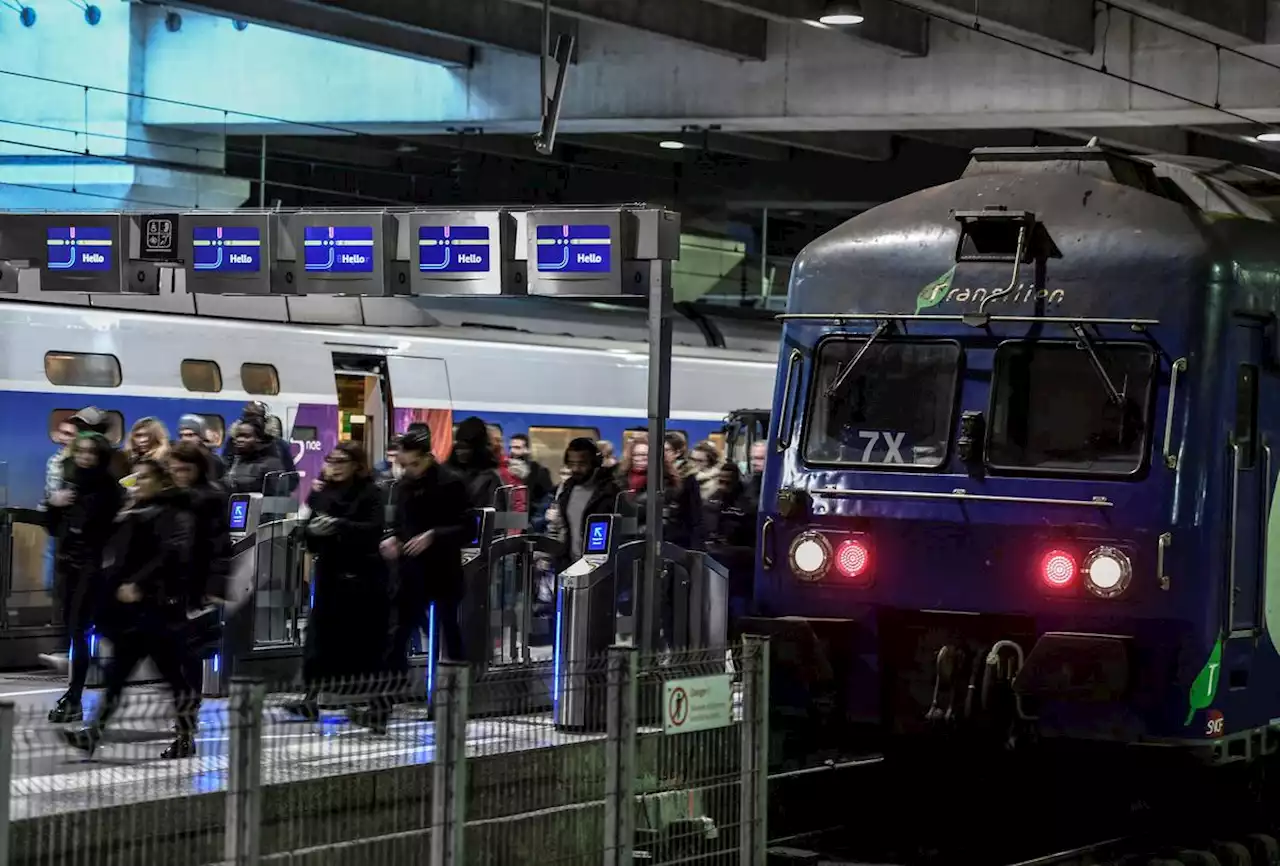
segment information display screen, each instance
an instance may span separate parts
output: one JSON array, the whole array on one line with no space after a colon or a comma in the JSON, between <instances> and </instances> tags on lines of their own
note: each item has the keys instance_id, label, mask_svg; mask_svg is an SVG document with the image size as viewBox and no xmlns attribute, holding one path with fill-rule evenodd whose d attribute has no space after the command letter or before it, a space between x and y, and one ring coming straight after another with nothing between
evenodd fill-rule
<instances>
[{"instance_id":1,"label":"information display screen","mask_svg":"<svg viewBox=\"0 0 1280 866\"><path fill-rule=\"evenodd\" d=\"M584 273L609 273L612 266L612 241L609 225L539 225L536 231L537 269L541 272Z\"/></svg>"},{"instance_id":2,"label":"information display screen","mask_svg":"<svg viewBox=\"0 0 1280 866\"><path fill-rule=\"evenodd\" d=\"M602 553L607 551L609 543L610 521L606 519L598 519L589 521L587 529L587 541L585 549L585 553Z\"/></svg>"},{"instance_id":3,"label":"information display screen","mask_svg":"<svg viewBox=\"0 0 1280 866\"><path fill-rule=\"evenodd\" d=\"M478 548L481 544L481 538L483 522L481 513L477 513L473 516L471 531L472 537L467 547Z\"/></svg>"},{"instance_id":4,"label":"information display screen","mask_svg":"<svg viewBox=\"0 0 1280 866\"><path fill-rule=\"evenodd\" d=\"M375 255L374 227L370 226L305 226L304 231L304 253L305 271L312 273L372 273L374 269Z\"/></svg>"},{"instance_id":5,"label":"information display screen","mask_svg":"<svg viewBox=\"0 0 1280 866\"><path fill-rule=\"evenodd\" d=\"M111 228L99 226L48 227L46 240L47 254L47 266L49 270L74 272L79 271L99 272L111 270L113 241Z\"/></svg>"},{"instance_id":6,"label":"information display screen","mask_svg":"<svg viewBox=\"0 0 1280 866\"><path fill-rule=\"evenodd\" d=\"M258 272L261 268L261 230L255 226L197 226L192 229L193 259L192 267L195 271L208 272Z\"/></svg>"},{"instance_id":7,"label":"information display screen","mask_svg":"<svg viewBox=\"0 0 1280 866\"><path fill-rule=\"evenodd\" d=\"M490 268L490 227L478 225L459 226L420 226L418 234L418 270L425 273L487 273Z\"/></svg>"},{"instance_id":8,"label":"information display screen","mask_svg":"<svg viewBox=\"0 0 1280 866\"><path fill-rule=\"evenodd\" d=\"M235 532L241 532L246 531L249 511L249 503L248 499L233 498L230 503L229 526L230 531Z\"/></svg>"}]
</instances>

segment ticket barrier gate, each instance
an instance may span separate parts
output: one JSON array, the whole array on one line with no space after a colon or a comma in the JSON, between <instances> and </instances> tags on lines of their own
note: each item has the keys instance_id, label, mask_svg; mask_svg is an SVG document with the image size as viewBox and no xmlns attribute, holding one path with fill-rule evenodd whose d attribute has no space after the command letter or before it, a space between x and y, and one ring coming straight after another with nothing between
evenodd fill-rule
<instances>
[{"instance_id":1,"label":"ticket barrier gate","mask_svg":"<svg viewBox=\"0 0 1280 866\"><path fill-rule=\"evenodd\" d=\"M609 647L615 643L636 645L644 661L652 658L662 617L653 611L654 634L646 634L634 624L646 621L643 605L646 596L633 576L644 563L646 541L638 540L619 544L620 515L589 516L583 556L561 573L557 592L553 720L559 729L587 731L604 731L606 702L606 670L604 661ZM707 648L706 670L689 671L689 675L724 671L723 653L716 659L716 651L724 647L727 639L729 583L727 569L706 554L664 542L661 557L679 566L685 574L672 576L670 633L667 643L676 652ZM659 682L655 679L649 688L643 688L638 703L641 724L656 724L660 713ZM618 613L620 594L629 588L631 596L630 614ZM664 593L652 593L661 608Z\"/></svg>"},{"instance_id":2,"label":"ticket barrier gate","mask_svg":"<svg viewBox=\"0 0 1280 866\"><path fill-rule=\"evenodd\" d=\"M5 602L0 608L0 670L19 670L32 668L42 654L56 654L68 651L68 636L62 624L60 600L46 590L44 572L47 541L45 513L38 510L0 505L0 595ZM3 473L6 466L0 462L0 503L3 503Z\"/></svg>"},{"instance_id":3,"label":"ticket barrier gate","mask_svg":"<svg viewBox=\"0 0 1280 866\"><path fill-rule=\"evenodd\" d=\"M228 520L232 543L231 563L220 645L203 663L203 695L226 696L232 677L250 676L276 682L293 680L300 672L302 656L298 617L302 559L295 537L299 519L291 512L298 503L290 497L272 497L255 493L230 496Z\"/></svg>"}]
</instances>

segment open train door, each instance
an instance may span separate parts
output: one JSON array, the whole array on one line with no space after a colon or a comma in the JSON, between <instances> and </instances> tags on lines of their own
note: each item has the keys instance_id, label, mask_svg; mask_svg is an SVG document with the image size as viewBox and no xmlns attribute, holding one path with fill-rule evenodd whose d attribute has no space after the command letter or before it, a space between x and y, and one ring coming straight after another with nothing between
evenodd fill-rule
<instances>
[{"instance_id":1,"label":"open train door","mask_svg":"<svg viewBox=\"0 0 1280 866\"><path fill-rule=\"evenodd\" d=\"M745 479L751 476L753 468L750 464L752 447L757 442L763 442L767 440L770 411L762 409L750 410L733 410L728 416L724 425L725 453L727 459L737 464Z\"/></svg>"},{"instance_id":2,"label":"open train door","mask_svg":"<svg viewBox=\"0 0 1280 866\"><path fill-rule=\"evenodd\" d=\"M404 433L411 423L426 423L432 433L433 451L438 459L445 459L452 447L453 425L451 391L446 362L442 359L394 354L386 356L390 380L390 400L392 408L392 430L396 435Z\"/></svg>"}]
</instances>

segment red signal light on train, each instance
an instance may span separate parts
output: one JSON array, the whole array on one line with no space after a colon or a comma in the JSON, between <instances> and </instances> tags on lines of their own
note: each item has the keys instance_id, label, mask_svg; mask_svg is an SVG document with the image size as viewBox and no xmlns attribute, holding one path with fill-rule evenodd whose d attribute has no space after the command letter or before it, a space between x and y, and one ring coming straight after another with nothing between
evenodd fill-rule
<instances>
[{"instance_id":1,"label":"red signal light on train","mask_svg":"<svg viewBox=\"0 0 1280 866\"><path fill-rule=\"evenodd\" d=\"M851 579L858 579L864 576L870 566L870 551L868 547L861 539L846 539L837 548L835 558L835 564L838 571L845 577Z\"/></svg>"},{"instance_id":2,"label":"red signal light on train","mask_svg":"<svg viewBox=\"0 0 1280 866\"><path fill-rule=\"evenodd\" d=\"M1060 588L1068 586L1075 577L1078 571L1078 566L1074 557L1067 551L1060 549L1054 549L1045 553L1041 561L1041 576L1045 583L1054 588Z\"/></svg>"}]
</instances>

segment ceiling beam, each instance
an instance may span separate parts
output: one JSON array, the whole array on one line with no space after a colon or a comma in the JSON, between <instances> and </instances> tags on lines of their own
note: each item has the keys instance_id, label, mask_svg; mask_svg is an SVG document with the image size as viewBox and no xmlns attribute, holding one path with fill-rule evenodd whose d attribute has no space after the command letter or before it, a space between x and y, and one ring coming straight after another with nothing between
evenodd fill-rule
<instances>
[{"instance_id":1,"label":"ceiling beam","mask_svg":"<svg viewBox=\"0 0 1280 866\"><path fill-rule=\"evenodd\" d=\"M1213 41L1236 47L1267 42L1267 0L1105 0L1104 5L1110 5L1148 17Z\"/></svg>"},{"instance_id":2,"label":"ceiling beam","mask_svg":"<svg viewBox=\"0 0 1280 866\"><path fill-rule=\"evenodd\" d=\"M928 51L928 17L891 0L863 0L863 9L866 19L860 26L844 28L826 28L846 35L864 43L900 56L925 56ZM806 22L821 27L817 22L826 5L825 0L704 0L708 4L784 23Z\"/></svg>"},{"instance_id":3,"label":"ceiling beam","mask_svg":"<svg viewBox=\"0 0 1280 866\"><path fill-rule=\"evenodd\" d=\"M274 0L269 4L256 0L168 0L163 6L185 8L221 17L245 21L271 28L285 30L337 42L457 68L470 68L474 59L474 48L465 42L386 21L353 14L324 4L295 0ZM439 0L425 0L432 4Z\"/></svg>"},{"instance_id":4,"label":"ceiling beam","mask_svg":"<svg viewBox=\"0 0 1280 866\"><path fill-rule=\"evenodd\" d=\"M617 25L648 32L683 42L690 45L745 60L763 61L767 54L767 22L756 16L691 0L551 0L551 8L558 13L609 25ZM542 9L543 0L506 0L511 3L537 9Z\"/></svg>"},{"instance_id":5,"label":"ceiling beam","mask_svg":"<svg viewBox=\"0 0 1280 866\"><path fill-rule=\"evenodd\" d=\"M780 133L736 132L732 135L741 138L782 145L801 150L841 157L883 162L894 157L893 137L890 133L870 132L798 132Z\"/></svg>"},{"instance_id":6,"label":"ceiling beam","mask_svg":"<svg viewBox=\"0 0 1280 866\"><path fill-rule=\"evenodd\" d=\"M1057 128L1046 132L1071 137L1086 143L1096 136L1101 144L1131 153L1146 154L1188 154L1189 138L1187 131L1177 127L1126 127L1124 128L1080 129Z\"/></svg>"},{"instance_id":7,"label":"ceiling beam","mask_svg":"<svg viewBox=\"0 0 1280 866\"><path fill-rule=\"evenodd\" d=\"M908 5L965 27L973 27L975 22L983 29L1042 48L1070 53L1092 53L1095 45L1094 12L1093 0L983 0L979 5L970 0L905 0ZM975 20L975 7L980 11Z\"/></svg>"}]
</instances>

